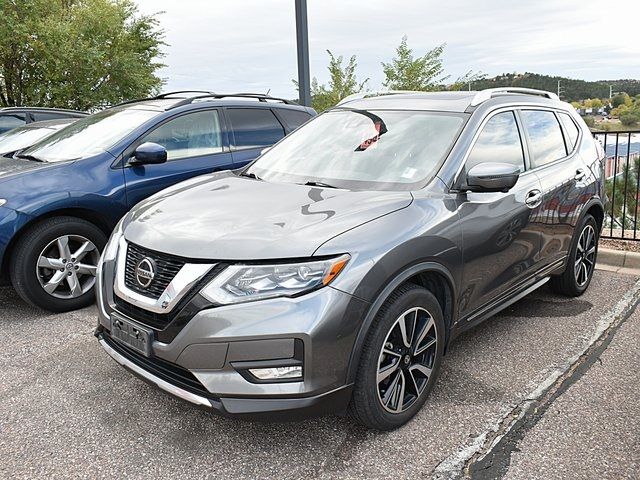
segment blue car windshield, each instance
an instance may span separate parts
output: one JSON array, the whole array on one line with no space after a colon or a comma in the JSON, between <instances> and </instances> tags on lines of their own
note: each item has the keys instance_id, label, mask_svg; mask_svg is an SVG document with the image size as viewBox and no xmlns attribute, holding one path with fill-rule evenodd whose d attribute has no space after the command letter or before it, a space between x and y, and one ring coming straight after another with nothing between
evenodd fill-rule
<instances>
[{"instance_id":1,"label":"blue car windshield","mask_svg":"<svg viewBox=\"0 0 640 480\"><path fill-rule=\"evenodd\" d=\"M141 124L157 115L158 111L132 108L115 108L100 112L81 119L30 147L22 152L20 156L29 157L46 162L57 162L82 158L94 155L107 150Z\"/></svg>"},{"instance_id":2,"label":"blue car windshield","mask_svg":"<svg viewBox=\"0 0 640 480\"><path fill-rule=\"evenodd\" d=\"M285 138L251 165L246 174L253 175L265 181L287 183L314 184L357 190L409 190L422 187L433 178L450 150L465 122L466 115L458 113L422 111L360 110L338 108L318 116Z\"/></svg>"}]
</instances>

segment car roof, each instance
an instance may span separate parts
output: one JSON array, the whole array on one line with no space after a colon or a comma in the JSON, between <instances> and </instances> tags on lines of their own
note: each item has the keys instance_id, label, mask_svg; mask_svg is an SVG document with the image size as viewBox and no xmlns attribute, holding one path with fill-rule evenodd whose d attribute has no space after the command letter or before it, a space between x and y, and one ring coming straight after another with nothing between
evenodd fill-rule
<instances>
[{"instance_id":1,"label":"car roof","mask_svg":"<svg viewBox=\"0 0 640 480\"><path fill-rule=\"evenodd\" d=\"M515 87L505 87L474 91L415 92L401 91L367 92L351 95L338 103L337 108L362 109L389 109L412 110L425 110L446 112L469 113L484 104L491 102L491 104L511 103L520 101L527 104L536 103L543 105L564 105L553 92Z\"/></svg>"},{"instance_id":2,"label":"car roof","mask_svg":"<svg viewBox=\"0 0 640 480\"><path fill-rule=\"evenodd\" d=\"M19 107L6 107L0 108L0 113L23 113L34 112L44 112L61 113L72 114L80 116L87 116L89 113L77 110L57 108L43 107L29 107L21 106Z\"/></svg>"}]
</instances>

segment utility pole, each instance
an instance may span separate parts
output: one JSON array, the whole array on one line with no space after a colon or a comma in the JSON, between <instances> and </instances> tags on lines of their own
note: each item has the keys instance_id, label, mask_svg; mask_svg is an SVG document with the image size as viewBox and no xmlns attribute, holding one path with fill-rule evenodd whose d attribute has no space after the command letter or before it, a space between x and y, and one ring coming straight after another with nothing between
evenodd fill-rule
<instances>
[{"instance_id":1,"label":"utility pole","mask_svg":"<svg viewBox=\"0 0 640 480\"><path fill-rule=\"evenodd\" d=\"M310 77L310 69L309 54L308 37L307 0L295 0L296 29L297 43L298 86L299 92L299 104L306 106L311 106Z\"/></svg>"},{"instance_id":2,"label":"utility pole","mask_svg":"<svg viewBox=\"0 0 640 480\"><path fill-rule=\"evenodd\" d=\"M562 94L563 96L564 90L562 86L561 88L561 82L559 79L557 82L557 95L559 99L562 99Z\"/></svg>"}]
</instances>

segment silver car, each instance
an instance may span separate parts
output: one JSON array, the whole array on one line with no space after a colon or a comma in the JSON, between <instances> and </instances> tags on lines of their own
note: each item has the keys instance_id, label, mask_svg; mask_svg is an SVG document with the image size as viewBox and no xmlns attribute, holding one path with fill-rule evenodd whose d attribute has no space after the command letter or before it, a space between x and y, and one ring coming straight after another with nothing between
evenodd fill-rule
<instances>
[{"instance_id":1,"label":"silver car","mask_svg":"<svg viewBox=\"0 0 640 480\"><path fill-rule=\"evenodd\" d=\"M283 419L346 411L357 421L373 429L394 429L411 419L427 400L449 343L461 333L548 282L557 293L572 296L583 294L592 278L603 217L603 152L573 108L551 93L524 89L495 89L475 92L365 94L345 99L338 106L306 123L241 171L221 172L196 178L169 188L140 203L121 220L105 249L98 272L99 342L111 357L141 378L184 400L235 417Z\"/></svg>"}]
</instances>

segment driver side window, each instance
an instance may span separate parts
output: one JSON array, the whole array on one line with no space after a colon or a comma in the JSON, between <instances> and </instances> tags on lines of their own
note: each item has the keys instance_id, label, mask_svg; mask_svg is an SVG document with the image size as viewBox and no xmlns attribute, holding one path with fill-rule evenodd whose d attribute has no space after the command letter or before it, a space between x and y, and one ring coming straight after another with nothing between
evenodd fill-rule
<instances>
[{"instance_id":1,"label":"driver side window","mask_svg":"<svg viewBox=\"0 0 640 480\"><path fill-rule=\"evenodd\" d=\"M192 157L215 154L223 151L221 130L218 112L214 110L208 110L182 115L163 124L142 138L140 143L152 142L163 146L167 151L167 157L168 161Z\"/></svg>"},{"instance_id":2,"label":"driver side window","mask_svg":"<svg viewBox=\"0 0 640 480\"><path fill-rule=\"evenodd\" d=\"M474 166L481 163L490 162L506 163L519 167L521 172L525 170L523 148L514 114L513 112L503 112L493 116L485 125L472 149L466 162L466 170L467 172Z\"/></svg>"}]
</instances>

